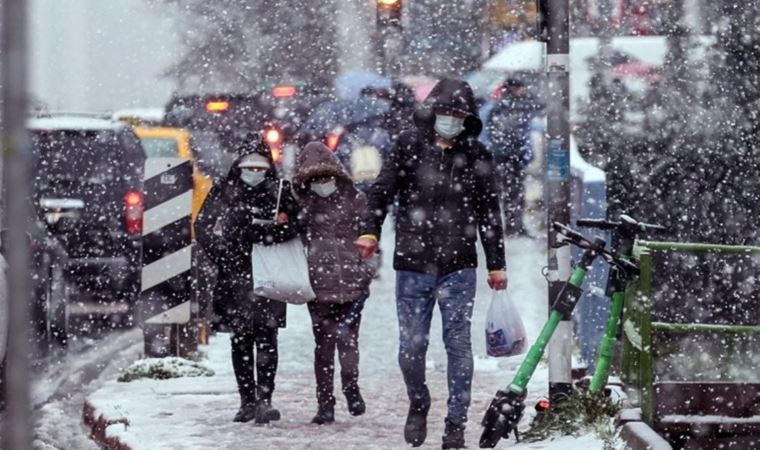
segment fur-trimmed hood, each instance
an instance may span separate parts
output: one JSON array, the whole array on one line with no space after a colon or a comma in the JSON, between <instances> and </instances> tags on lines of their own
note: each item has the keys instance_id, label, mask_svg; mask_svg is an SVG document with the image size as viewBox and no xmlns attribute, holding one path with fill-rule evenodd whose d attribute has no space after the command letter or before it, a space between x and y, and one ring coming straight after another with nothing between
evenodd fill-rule
<instances>
[{"instance_id":1,"label":"fur-trimmed hood","mask_svg":"<svg viewBox=\"0 0 760 450\"><path fill-rule=\"evenodd\" d=\"M303 197L309 190L308 182L313 178L322 177L335 177L339 184L352 184L353 180L332 151L321 142L315 141L306 145L303 150L299 153L296 163L296 170L292 181L293 189L298 197Z\"/></svg>"}]
</instances>

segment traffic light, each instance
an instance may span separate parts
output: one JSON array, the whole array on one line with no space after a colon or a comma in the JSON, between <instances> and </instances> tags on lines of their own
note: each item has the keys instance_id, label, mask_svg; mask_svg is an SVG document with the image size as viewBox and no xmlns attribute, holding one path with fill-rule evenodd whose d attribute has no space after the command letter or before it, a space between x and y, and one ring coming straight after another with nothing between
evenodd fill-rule
<instances>
[{"instance_id":1,"label":"traffic light","mask_svg":"<svg viewBox=\"0 0 760 450\"><path fill-rule=\"evenodd\" d=\"M402 0L376 0L377 6L377 13L376 18L378 27L383 28L390 26L401 28L402 6Z\"/></svg>"}]
</instances>

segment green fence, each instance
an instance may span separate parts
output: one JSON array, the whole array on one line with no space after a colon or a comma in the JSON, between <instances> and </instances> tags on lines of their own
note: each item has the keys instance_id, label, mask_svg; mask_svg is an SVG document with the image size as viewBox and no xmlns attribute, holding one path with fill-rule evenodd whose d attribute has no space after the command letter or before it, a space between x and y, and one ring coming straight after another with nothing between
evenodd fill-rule
<instances>
[{"instance_id":1,"label":"green fence","mask_svg":"<svg viewBox=\"0 0 760 450\"><path fill-rule=\"evenodd\" d=\"M631 399L641 407L645 421L651 424L656 421L657 402L654 386L659 383L760 383L759 361L753 359L760 353L760 247L731 246L643 241L637 243L634 253L640 268L640 275L629 284L626 294L626 304L622 329L622 379L631 389Z\"/></svg>"}]
</instances>

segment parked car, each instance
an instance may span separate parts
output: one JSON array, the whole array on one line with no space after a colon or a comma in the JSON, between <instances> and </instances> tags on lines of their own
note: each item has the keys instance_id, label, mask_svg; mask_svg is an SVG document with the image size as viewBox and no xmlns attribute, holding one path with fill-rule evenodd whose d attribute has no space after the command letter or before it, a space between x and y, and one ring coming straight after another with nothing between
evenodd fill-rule
<instances>
[{"instance_id":1,"label":"parked car","mask_svg":"<svg viewBox=\"0 0 760 450\"><path fill-rule=\"evenodd\" d=\"M107 318L120 322L131 321L132 308L140 293L142 223L144 210L142 184L145 155L138 139L129 126L123 123L93 116L54 114L33 118L28 121L33 147L34 162L33 199L37 217L60 243L68 256L64 274L70 285L71 300L64 305L65 317L84 316L92 318Z\"/></svg>"}]
</instances>

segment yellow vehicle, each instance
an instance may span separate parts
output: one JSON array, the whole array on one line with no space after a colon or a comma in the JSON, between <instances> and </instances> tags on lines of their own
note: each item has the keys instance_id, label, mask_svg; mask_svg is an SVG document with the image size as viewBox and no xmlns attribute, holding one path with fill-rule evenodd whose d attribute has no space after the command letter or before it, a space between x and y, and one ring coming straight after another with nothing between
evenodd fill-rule
<instances>
[{"instance_id":1,"label":"yellow vehicle","mask_svg":"<svg viewBox=\"0 0 760 450\"><path fill-rule=\"evenodd\" d=\"M132 128L140 140L147 158L166 157L178 157L184 159L193 159L193 154L191 148L191 136L190 132L182 129L158 126L137 125ZM192 222L194 223L204 201L213 184L211 177L203 173L195 163L193 169L193 189Z\"/></svg>"}]
</instances>

